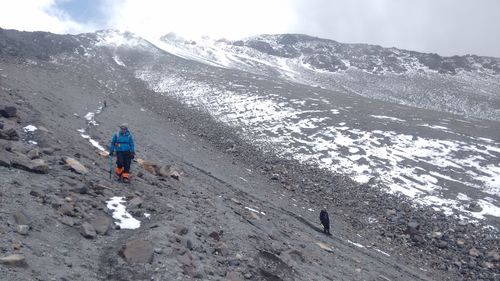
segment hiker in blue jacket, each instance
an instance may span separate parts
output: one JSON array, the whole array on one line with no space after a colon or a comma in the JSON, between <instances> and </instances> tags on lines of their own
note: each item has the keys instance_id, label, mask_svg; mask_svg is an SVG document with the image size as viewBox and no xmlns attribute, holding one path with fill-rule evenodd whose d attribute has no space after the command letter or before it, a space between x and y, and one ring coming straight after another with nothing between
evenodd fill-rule
<instances>
[{"instance_id":1,"label":"hiker in blue jacket","mask_svg":"<svg viewBox=\"0 0 500 281\"><path fill-rule=\"evenodd\" d=\"M133 138L128 129L127 124L121 124L118 132L114 134L109 149L109 153L112 157L115 151L117 160L116 162L117 166L115 170L116 175L125 182L129 182L130 178L130 167L132 159L135 157L135 148Z\"/></svg>"}]
</instances>

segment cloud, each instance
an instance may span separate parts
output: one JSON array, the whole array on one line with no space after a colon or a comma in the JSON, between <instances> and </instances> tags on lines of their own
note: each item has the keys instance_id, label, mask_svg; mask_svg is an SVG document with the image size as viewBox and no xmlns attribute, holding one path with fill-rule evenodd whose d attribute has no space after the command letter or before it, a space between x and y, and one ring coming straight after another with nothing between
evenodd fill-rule
<instances>
[{"instance_id":1,"label":"cloud","mask_svg":"<svg viewBox=\"0 0 500 281\"><path fill-rule=\"evenodd\" d=\"M291 0L292 9L296 12L296 21L290 29L297 32L333 39L342 42L366 43L377 44L388 47L395 47L426 52L436 52L442 55L450 55L471 53L482 55L500 56L500 36L496 36L500 28L500 18L497 14L500 10L500 1L496 0L417 0L351 0L347 1L339 0Z\"/></svg>"},{"instance_id":2,"label":"cloud","mask_svg":"<svg viewBox=\"0 0 500 281\"><path fill-rule=\"evenodd\" d=\"M163 1L143 0L107 0L107 6L111 7L108 27L131 31L147 38L158 37L169 32L175 32L188 37L206 35L213 37L222 37L234 39L261 33L286 33L294 20L294 15L286 0L214 0L210 1L202 0L187 0L181 1L167 0Z\"/></svg>"},{"instance_id":3,"label":"cloud","mask_svg":"<svg viewBox=\"0 0 500 281\"><path fill-rule=\"evenodd\" d=\"M28 31L48 31L56 33L76 33L88 31L92 29L92 27L78 23L69 18L66 13L56 8L55 0L15 0L13 1L5 1L1 4L0 11L0 27L6 29L14 29Z\"/></svg>"},{"instance_id":4,"label":"cloud","mask_svg":"<svg viewBox=\"0 0 500 281\"><path fill-rule=\"evenodd\" d=\"M349 43L366 43L426 52L433 52L443 55L468 54L488 55L500 57L500 36L496 36L500 28L500 1L495 0L309 0L87 0L13 0L0 4L0 27L24 30L43 30L58 33L77 33L109 28L131 31L150 40L155 39L169 32L174 32L189 38L205 35L216 38L238 39L249 36L266 33L302 33Z\"/></svg>"}]
</instances>

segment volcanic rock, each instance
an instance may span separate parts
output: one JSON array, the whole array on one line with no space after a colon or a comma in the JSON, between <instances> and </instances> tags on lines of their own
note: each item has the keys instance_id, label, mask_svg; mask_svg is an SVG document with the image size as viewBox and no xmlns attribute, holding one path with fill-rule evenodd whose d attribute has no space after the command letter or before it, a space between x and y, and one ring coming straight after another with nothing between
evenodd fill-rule
<instances>
[{"instance_id":1,"label":"volcanic rock","mask_svg":"<svg viewBox=\"0 0 500 281\"><path fill-rule=\"evenodd\" d=\"M138 239L136 240L132 240L126 243L122 248L119 253L128 263L149 263L153 260L154 249L153 245L148 241Z\"/></svg>"},{"instance_id":2,"label":"volcanic rock","mask_svg":"<svg viewBox=\"0 0 500 281\"><path fill-rule=\"evenodd\" d=\"M7 106L2 109L0 109L0 115L5 118L9 118L16 117L17 115L17 111L16 107L11 106Z\"/></svg>"}]
</instances>

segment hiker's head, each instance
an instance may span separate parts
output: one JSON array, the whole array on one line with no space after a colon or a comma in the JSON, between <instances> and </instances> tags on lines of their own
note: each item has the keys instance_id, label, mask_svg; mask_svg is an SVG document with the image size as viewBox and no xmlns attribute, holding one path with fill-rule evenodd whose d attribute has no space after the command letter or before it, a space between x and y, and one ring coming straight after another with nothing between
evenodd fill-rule
<instances>
[{"instance_id":1,"label":"hiker's head","mask_svg":"<svg viewBox=\"0 0 500 281\"><path fill-rule=\"evenodd\" d=\"M124 133L128 131L128 125L125 123L124 123L120 125L120 132Z\"/></svg>"}]
</instances>

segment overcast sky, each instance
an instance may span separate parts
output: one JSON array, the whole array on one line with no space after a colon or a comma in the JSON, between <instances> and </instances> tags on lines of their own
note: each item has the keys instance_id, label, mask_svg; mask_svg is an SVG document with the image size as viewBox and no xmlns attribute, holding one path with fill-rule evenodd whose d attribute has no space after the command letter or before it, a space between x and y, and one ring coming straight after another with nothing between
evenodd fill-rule
<instances>
[{"instance_id":1,"label":"overcast sky","mask_svg":"<svg viewBox=\"0 0 500 281\"><path fill-rule=\"evenodd\" d=\"M0 27L21 30L41 30L59 33L77 33L109 28L131 31L149 39L160 36L172 31L187 37L194 37L204 35L234 39L265 33L302 33L349 43L367 43L446 55L474 54L500 57L500 0L237 0L11 0L0 0Z\"/></svg>"}]
</instances>

